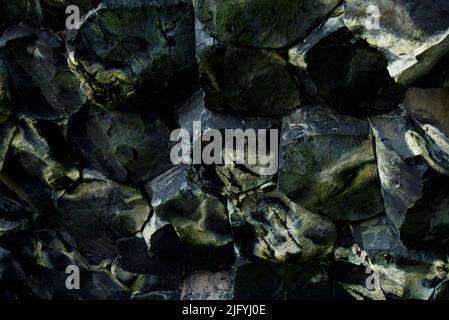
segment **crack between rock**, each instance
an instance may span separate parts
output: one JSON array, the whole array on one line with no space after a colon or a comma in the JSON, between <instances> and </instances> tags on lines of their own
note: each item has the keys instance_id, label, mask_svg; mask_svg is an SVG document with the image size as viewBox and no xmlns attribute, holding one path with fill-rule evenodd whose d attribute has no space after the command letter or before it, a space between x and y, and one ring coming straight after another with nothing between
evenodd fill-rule
<instances>
[{"instance_id":1,"label":"crack between rock","mask_svg":"<svg viewBox=\"0 0 449 320\"><path fill-rule=\"evenodd\" d=\"M304 36L283 47L282 49L289 50L289 49L298 45L302 42L308 37L309 37L311 33L322 26L328 20L333 16L335 12L340 6L344 5L345 0L341 0L329 11L330 12L326 15L315 24L310 27L306 32Z\"/></svg>"},{"instance_id":2,"label":"crack between rock","mask_svg":"<svg viewBox=\"0 0 449 320\"><path fill-rule=\"evenodd\" d=\"M156 11L157 21L158 26L165 40L169 51L169 55L170 61L176 71L178 69L174 59L172 47L170 44L170 40L167 34L166 35L166 30L165 30L160 16L160 12L159 7Z\"/></svg>"},{"instance_id":3,"label":"crack between rock","mask_svg":"<svg viewBox=\"0 0 449 320\"><path fill-rule=\"evenodd\" d=\"M291 232L291 231L286 222L280 216L276 209L272 208L270 208L270 209L276 217L281 223L287 232L287 233L293 242L301 249L302 249L302 247L299 243L294 237Z\"/></svg>"}]
</instances>

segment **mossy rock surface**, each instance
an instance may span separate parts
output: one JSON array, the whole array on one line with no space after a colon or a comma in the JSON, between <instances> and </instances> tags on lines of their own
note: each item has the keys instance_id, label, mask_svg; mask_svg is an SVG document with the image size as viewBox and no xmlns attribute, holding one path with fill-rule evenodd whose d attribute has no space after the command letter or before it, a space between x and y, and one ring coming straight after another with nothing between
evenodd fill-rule
<instances>
[{"instance_id":1,"label":"mossy rock surface","mask_svg":"<svg viewBox=\"0 0 449 320\"><path fill-rule=\"evenodd\" d=\"M197 0L198 11L200 20L210 28L210 34L222 42L232 43L238 45L266 48L280 48L288 46L304 37L308 31L317 25L321 19L329 14L338 4L338 0L301 0L295 1L283 0L279 1L263 0L258 1L244 0L220 0L216 1L204 0Z\"/></svg>"}]
</instances>

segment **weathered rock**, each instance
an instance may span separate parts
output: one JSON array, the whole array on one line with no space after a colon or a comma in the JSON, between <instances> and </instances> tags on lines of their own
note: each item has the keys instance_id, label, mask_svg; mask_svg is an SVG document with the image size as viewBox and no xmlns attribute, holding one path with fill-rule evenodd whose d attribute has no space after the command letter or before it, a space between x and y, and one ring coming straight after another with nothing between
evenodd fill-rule
<instances>
[{"instance_id":1,"label":"weathered rock","mask_svg":"<svg viewBox=\"0 0 449 320\"><path fill-rule=\"evenodd\" d=\"M447 107L447 100L449 96L449 89L429 89L409 88L401 105L418 124L422 131L421 133L417 130L409 133L407 142L414 153L423 156L434 169L443 174L449 175L449 126L447 121L449 120L449 111Z\"/></svg>"},{"instance_id":2,"label":"weathered rock","mask_svg":"<svg viewBox=\"0 0 449 320\"><path fill-rule=\"evenodd\" d=\"M18 131L11 143L11 157L25 170L30 174L38 178L52 188L57 190L66 187L79 179L80 173L76 167L70 168L54 158L53 153L48 144L41 134L36 122L24 120L20 122Z\"/></svg>"},{"instance_id":3,"label":"weathered rock","mask_svg":"<svg viewBox=\"0 0 449 320\"><path fill-rule=\"evenodd\" d=\"M306 264L292 265L288 264L280 265L267 262L255 262L240 266L236 269L235 288L235 299L240 300L252 299L271 300L287 299L294 300L310 300L329 299L331 296L331 284L326 266L318 264Z\"/></svg>"},{"instance_id":4,"label":"weathered rock","mask_svg":"<svg viewBox=\"0 0 449 320\"><path fill-rule=\"evenodd\" d=\"M77 111L84 103L86 99L80 88L80 84L78 80L68 67L65 55L65 48L61 38L55 34L44 30L21 26L15 26L6 30L0 40L0 56L7 68L8 78L12 85L10 95L17 113L22 114L34 119L61 120L66 118Z\"/></svg>"},{"instance_id":5,"label":"weathered rock","mask_svg":"<svg viewBox=\"0 0 449 320\"><path fill-rule=\"evenodd\" d=\"M354 118L338 115L326 108L320 107L304 107L284 119L281 136L280 159L280 166L278 178L278 188L296 203L312 211L329 217L336 220L345 220L352 221L365 219L380 214L384 211L382 196L380 190L371 134L368 122Z\"/></svg>"},{"instance_id":6,"label":"weathered rock","mask_svg":"<svg viewBox=\"0 0 449 320\"><path fill-rule=\"evenodd\" d=\"M335 109L341 112L355 115L361 114L385 112L396 107L401 91L390 77L387 70L387 61L383 56L364 41L355 39L352 33L346 28L342 26L342 17L336 17L331 19L302 43L297 48L289 50L292 63L300 68L304 68L304 62L307 66L308 73L316 85L318 95L322 97ZM336 65L335 61L340 61Z\"/></svg>"},{"instance_id":7,"label":"weathered rock","mask_svg":"<svg viewBox=\"0 0 449 320\"><path fill-rule=\"evenodd\" d=\"M56 206L58 210L62 215L65 227L75 240L78 251L83 254L93 263L98 263L103 259L108 259L113 257L115 253L114 246L114 240L135 234L142 229L150 214L150 208L146 200L139 190L107 180L100 180L96 179L86 180L83 172L84 181L72 190L68 190L57 199Z\"/></svg>"},{"instance_id":8,"label":"weathered rock","mask_svg":"<svg viewBox=\"0 0 449 320\"><path fill-rule=\"evenodd\" d=\"M16 280L23 281L26 275L19 263L12 256L11 252L0 247L0 280L4 281L5 283Z\"/></svg>"},{"instance_id":9,"label":"weathered rock","mask_svg":"<svg viewBox=\"0 0 449 320\"><path fill-rule=\"evenodd\" d=\"M309 30L316 25L331 12L338 3L338 0L328 0L316 2L304 1L280 1L264 0L255 2L248 0L241 1L233 0L229 1L225 0L214 1L210 0L196 0L197 18L203 23L208 34L221 42L232 43L237 45L270 48L280 48L285 47L304 37Z\"/></svg>"},{"instance_id":10,"label":"weathered rock","mask_svg":"<svg viewBox=\"0 0 449 320\"><path fill-rule=\"evenodd\" d=\"M147 184L147 190L152 200L151 204L158 218L166 221L173 225L177 232L184 241L191 244L201 246L210 246L219 247L228 244L232 241L226 206L223 200L217 196L202 189L196 173L193 167L183 166L177 166L158 177Z\"/></svg>"},{"instance_id":11,"label":"weathered rock","mask_svg":"<svg viewBox=\"0 0 449 320\"><path fill-rule=\"evenodd\" d=\"M318 0L0 0L0 299L51 300L306 299L449 300L449 217L449 115L448 110L449 6L445 0ZM79 290L67 290L67 266L79 266L81 283ZM171 159L179 149L172 130L180 128L181 141L193 143L188 155L182 153L182 162ZM67 27L65 22L76 22L65 10L70 4L80 7L80 29ZM230 150L244 152L229 162ZM255 129L258 153L253 148L253 133Z\"/></svg>"},{"instance_id":12,"label":"weathered rock","mask_svg":"<svg viewBox=\"0 0 449 320\"><path fill-rule=\"evenodd\" d=\"M92 167L100 171L105 175L120 182L130 181L135 182L144 181L155 177L171 167L170 156L170 128L163 120L152 114L140 114L132 112L112 111L103 110L94 106L87 106L70 119L67 125L67 136L69 141L73 142Z\"/></svg>"},{"instance_id":13,"label":"weathered rock","mask_svg":"<svg viewBox=\"0 0 449 320\"><path fill-rule=\"evenodd\" d=\"M0 170L1 170L12 140L16 131L16 127L12 121L11 123L8 119L2 120L4 119L0 119Z\"/></svg>"},{"instance_id":14,"label":"weathered rock","mask_svg":"<svg viewBox=\"0 0 449 320\"><path fill-rule=\"evenodd\" d=\"M34 176L29 173L18 163L13 158L8 156L5 161L2 171L0 173L0 177L1 185L4 186L18 198L28 206L34 213L55 213L53 199L57 197L57 191L52 189L49 185L40 178Z\"/></svg>"},{"instance_id":15,"label":"weathered rock","mask_svg":"<svg viewBox=\"0 0 449 320\"><path fill-rule=\"evenodd\" d=\"M145 227L143 234L149 248L149 251L173 267L182 268L185 275L190 274L196 270L202 270L217 271L233 263L235 259L234 246L232 242L221 246L200 246L189 243L181 239L174 227L166 222L161 220L157 215L153 215ZM160 269L162 273L166 273L166 268Z\"/></svg>"},{"instance_id":16,"label":"weathered rock","mask_svg":"<svg viewBox=\"0 0 449 320\"><path fill-rule=\"evenodd\" d=\"M83 20L79 29L71 33L68 39L69 60L71 67L77 74L81 81L81 85L89 99L96 104L109 109L121 108L139 89L147 98L153 96L155 101L144 106L147 110L151 108L156 109L157 95L164 95L163 90L167 88L178 73L187 72L189 75L184 83L175 83L176 90L182 91L182 86L190 88L191 82L195 82L195 72L191 67L195 65L194 15L192 6L189 2L182 0L153 1L147 0L128 1L104 0L95 10L90 12ZM167 94L172 95L171 90Z\"/></svg>"},{"instance_id":17,"label":"weathered rock","mask_svg":"<svg viewBox=\"0 0 449 320\"><path fill-rule=\"evenodd\" d=\"M426 88L449 88L449 53L447 53L436 63L430 72L417 79L412 85L413 87Z\"/></svg>"},{"instance_id":18,"label":"weathered rock","mask_svg":"<svg viewBox=\"0 0 449 320\"><path fill-rule=\"evenodd\" d=\"M294 75L290 71L286 60L277 52L264 49L242 48L230 45L217 44L202 50L199 54L199 62L202 75L202 85L205 92L205 103L207 108L219 112L233 114L256 114L262 116L278 116L286 114L298 107L301 103L300 93L298 85Z\"/></svg>"},{"instance_id":19,"label":"weathered rock","mask_svg":"<svg viewBox=\"0 0 449 320\"><path fill-rule=\"evenodd\" d=\"M7 276L6 287L10 286L13 288L18 285L14 281L21 281L24 290L17 292L18 296L13 299L28 299L34 296L40 299L56 299L63 298L68 292L65 284L67 276L66 271L67 266L72 265L76 265L80 267L82 274L86 271L87 266L76 252L70 251L60 239L62 236L55 231L47 230L37 230L29 234L16 234L12 236L2 238L2 245L15 254L10 254L9 260L10 264L6 272L11 271L12 267L15 271L15 276ZM77 299L81 291L78 291L71 299ZM23 269L27 270L27 275L22 271Z\"/></svg>"},{"instance_id":20,"label":"weathered rock","mask_svg":"<svg viewBox=\"0 0 449 320\"><path fill-rule=\"evenodd\" d=\"M1 170L12 139L15 133L16 129L16 122L13 117L11 110L11 105L9 93L9 89L7 77L7 72L6 67L1 58L0 59L0 170Z\"/></svg>"},{"instance_id":21,"label":"weathered rock","mask_svg":"<svg viewBox=\"0 0 449 320\"><path fill-rule=\"evenodd\" d=\"M0 195L0 237L4 235L9 235L9 234L28 229L30 226L30 214L17 202L5 196Z\"/></svg>"},{"instance_id":22,"label":"weathered rock","mask_svg":"<svg viewBox=\"0 0 449 320\"><path fill-rule=\"evenodd\" d=\"M406 245L410 248L438 252L446 252L449 241L448 233L449 229L449 223L447 215L447 207L449 200L448 177L439 175L430 169L426 174L423 180L424 190L423 195L409 211L405 219L404 224L401 229L401 238Z\"/></svg>"},{"instance_id":23,"label":"weathered rock","mask_svg":"<svg viewBox=\"0 0 449 320\"><path fill-rule=\"evenodd\" d=\"M376 153L386 213L398 230L401 238L407 246L413 248L426 249L434 251L444 250L448 240L444 235L447 229L447 224L444 212L448 194L444 183L448 179L440 174L447 174L447 130L445 120L446 116L446 93L444 89L426 89L410 88L407 93L402 105L406 111L398 111L382 116L370 119L376 142Z\"/></svg>"},{"instance_id":24,"label":"weathered rock","mask_svg":"<svg viewBox=\"0 0 449 320\"><path fill-rule=\"evenodd\" d=\"M180 255L178 260L172 260L166 257L161 257L150 252L144 238L139 234L138 236L124 239L117 242L117 263L111 268L113 275L117 278L131 290L134 296L154 292L179 290L183 279L183 274L185 271L185 262ZM173 248L167 242L165 249L169 250Z\"/></svg>"},{"instance_id":25,"label":"weathered rock","mask_svg":"<svg viewBox=\"0 0 449 320\"><path fill-rule=\"evenodd\" d=\"M232 130L241 129L243 134L249 129L255 131L257 141L260 128L265 131L265 138L270 138L270 129L278 129L281 123L277 120L266 118L224 115L204 108L204 91L198 91L185 106L178 111L178 119L180 127L189 131L191 138L193 144L199 141L200 137L194 137L193 126L194 121L198 121L201 125L201 133L202 137L206 136L210 130L219 130L222 136L220 155L221 163L214 163L215 172L224 184L227 193L233 194L237 194L258 188L260 186L272 183L278 166L277 153L274 149L270 154L270 143L267 143L266 153L271 155L269 165L263 165L259 162L256 164L248 164L248 152L247 144L244 153L244 158L246 162L242 164L237 164L235 160L225 165L225 158L227 155L225 138L226 136L226 130ZM234 142L232 151L237 152L237 144ZM262 141L262 132L259 141Z\"/></svg>"},{"instance_id":26,"label":"weathered rock","mask_svg":"<svg viewBox=\"0 0 449 320\"><path fill-rule=\"evenodd\" d=\"M446 282L447 266L442 256L431 252L421 252L409 250L402 244L393 225L384 218L376 218L352 226L354 239L354 245L350 248L336 247L335 256L337 262L334 267L335 280L352 296L357 299L435 299L435 289ZM374 285L374 276L380 288L371 287L367 285Z\"/></svg>"},{"instance_id":27,"label":"weathered rock","mask_svg":"<svg viewBox=\"0 0 449 320\"><path fill-rule=\"evenodd\" d=\"M375 139L375 147L379 176L384 202L385 211L387 215L397 228L400 228L404 222L407 212L423 194L423 177L429 166L412 152L407 143L407 136L410 131L417 131L416 126L410 118L402 111L394 111L388 114L376 117L370 118L370 122L372 127Z\"/></svg>"},{"instance_id":28,"label":"weathered rock","mask_svg":"<svg viewBox=\"0 0 449 320\"><path fill-rule=\"evenodd\" d=\"M331 252L337 235L335 227L331 221L307 210L295 204L286 198L275 193L260 194L256 193L250 195L242 200L238 208L233 208L230 218L233 224L233 232L236 244L240 246L240 254L244 257L255 256L261 258L280 262L291 261L307 261L322 258Z\"/></svg>"},{"instance_id":29,"label":"weathered rock","mask_svg":"<svg viewBox=\"0 0 449 320\"><path fill-rule=\"evenodd\" d=\"M379 0L367 2L360 0L347 0L345 8L345 22L348 28L363 38L372 46L383 52L389 63L388 68L390 75L399 83L407 85L420 76L428 72L449 49L449 23L447 17L449 10L449 4L445 1L415 0L411 1ZM376 19L380 23L376 27Z\"/></svg>"},{"instance_id":30,"label":"weathered rock","mask_svg":"<svg viewBox=\"0 0 449 320\"><path fill-rule=\"evenodd\" d=\"M80 284L80 287L83 288L79 295L81 299L86 300L124 300L129 297L129 293L115 281L112 278L107 272L103 271L87 271L83 273L83 277Z\"/></svg>"},{"instance_id":31,"label":"weathered rock","mask_svg":"<svg viewBox=\"0 0 449 320\"><path fill-rule=\"evenodd\" d=\"M10 24L17 24L22 23L53 28L55 30L62 30L66 28L65 20L68 15L66 12L66 8L70 5L76 5L80 10L80 15L84 15L91 9L95 7L101 0L20 0L15 1L3 1L3 3L5 14Z\"/></svg>"},{"instance_id":32,"label":"weathered rock","mask_svg":"<svg viewBox=\"0 0 449 320\"><path fill-rule=\"evenodd\" d=\"M308 66L305 60L307 52L324 38L345 28L343 12L343 8L338 6L334 11L331 17L309 33L303 40L288 50L288 61L296 70L299 75L299 79L307 94L313 97L316 97L318 93L318 88L311 78L308 70Z\"/></svg>"},{"instance_id":33,"label":"weathered rock","mask_svg":"<svg viewBox=\"0 0 449 320\"><path fill-rule=\"evenodd\" d=\"M221 271L216 272L200 271L196 272L184 281L181 299L184 300L233 300L234 285L234 270L230 269Z\"/></svg>"}]
</instances>

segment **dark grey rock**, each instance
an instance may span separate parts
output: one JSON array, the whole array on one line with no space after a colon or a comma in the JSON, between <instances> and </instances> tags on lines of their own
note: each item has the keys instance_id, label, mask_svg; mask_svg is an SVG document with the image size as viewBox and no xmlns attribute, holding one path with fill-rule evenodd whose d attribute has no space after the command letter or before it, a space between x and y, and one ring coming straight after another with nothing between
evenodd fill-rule
<instances>
[{"instance_id":1,"label":"dark grey rock","mask_svg":"<svg viewBox=\"0 0 449 320\"><path fill-rule=\"evenodd\" d=\"M408 209L412 207L423 194L423 177L429 166L412 152L407 143L406 136L410 130L416 130L416 126L405 112L395 111L386 115L370 118L370 122L372 127L375 139L375 146L377 162L384 203L385 211L388 216L396 227L400 228L404 222Z\"/></svg>"},{"instance_id":2,"label":"dark grey rock","mask_svg":"<svg viewBox=\"0 0 449 320\"><path fill-rule=\"evenodd\" d=\"M22 114L34 119L59 120L65 119L78 110L84 103L86 99L80 87L80 83L76 77L70 70L67 64L65 48L63 41L58 35L45 30L20 25L7 29L0 39L0 56L7 68L8 80L12 83L10 95L17 113Z\"/></svg>"},{"instance_id":3,"label":"dark grey rock","mask_svg":"<svg viewBox=\"0 0 449 320\"><path fill-rule=\"evenodd\" d=\"M177 74L184 72L193 75L174 87L180 90L178 86L184 83L184 87L190 88L190 83L195 81L195 72L188 71L195 63L194 17L192 4L183 0L167 0L161 1L141 0L127 1L105 0L97 8L84 17L79 30L72 31L68 38L68 45L70 66L76 73L81 81L81 85L87 96L92 102L108 109L122 108L138 91L148 97L145 108L158 108L157 99L170 84ZM172 95L172 90L166 94ZM151 100L152 95L155 101Z\"/></svg>"},{"instance_id":4,"label":"dark grey rock","mask_svg":"<svg viewBox=\"0 0 449 320\"><path fill-rule=\"evenodd\" d=\"M296 203L312 211L329 217L336 220L345 220L352 221L365 219L383 213L384 209L382 196L380 190L371 132L367 121L335 114L332 110L322 107L304 107L284 119L281 136L280 159L280 166L278 178L278 188Z\"/></svg>"},{"instance_id":5,"label":"dark grey rock","mask_svg":"<svg viewBox=\"0 0 449 320\"><path fill-rule=\"evenodd\" d=\"M170 170L147 184L147 190L152 200L151 204L154 209L154 214L162 220L172 224L181 238L188 243L201 246L211 246L218 247L228 244L232 241L226 206L225 202L220 198L202 189L193 167L185 166L180 165Z\"/></svg>"},{"instance_id":6,"label":"dark grey rock","mask_svg":"<svg viewBox=\"0 0 449 320\"><path fill-rule=\"evenodd\" d=\"M277 300L281 299L300 300L329 299L331 296L331 283L329 279L329 275L325 265L315 264L304 264L294 265L286 264L282 265L265 262L255 262L243 265L237 268L235 282L235 300L243 299Z\"/></svg>"},{"instance_id":7,"label":"dark grey rock","mask_svg":"<svg viewBox=\"0 0 449 320\"><path fill-rule=\"evenodd\" d=\"M410 132L408 136L408 142L412 150L416 153L424 157L432 168L445 175L449 175L449 127L446 120L449 119L449 113L446 107L447 100L449 93L449 89L429 89L409 88L401 105L418 124L422 132L416 131Z\"/></svg>"},{"instance_id":8,"label":"dark grey rock","mask_svg":"<svg viewBox=\"0 0 449 320\"><path fill-rule=\"evenodd\" d=\"M17 24L22 23L41 26L49 27L55 30L63 30L66 28L65 21L68 16L65 12L66 7L70 5L75 5L79 7L81 16L87 14L89 10L94 8L102 0L20 0L15 1L3 1L5 16L10 24Z\"/></svg>"},{"instance_id":9,"label":"dark grey rock","mask_svg":"<svg viewBox=\"0 0 449 320\"><path fill-rule=\"evenodd\" d=\"M345 22L348 28L366 40L370 45L379 49L388 60L388 69L391 76L399 83L408 85L420 76L428 72L443 55L448 52L449 34L449 24L447 17L449 10L449 6L446 1L414 0L410 1L380 0L367 2L360 0L348 0L345 7ZM367 20L367 9L369 5L375 5L379 10L379 28L368 27Z\"/></svg>"},{"instance_id":10,"label":"dark grey rock","mask_svg":"<svg viewBox=\"0 0 449 320\"><path fill-rule=\"evenodd\" d=\"M120 182L131 181L135 183L151 179L159 175L172 166L170 160L170 127L156 115L150 114L140 114L132 112L102 110L94 106L87 106L69 120L67 126L67 137L69 141L73 142L82 155L87 159L90 166L98 170L108 177Z\"/></svg>"},{"instance_id":11,"label":"dark grey rock","mask_svg":"<svg viewBox=\"0 0 449 320\"><path fill-rule=\"evenodd\" d=\"M384 112L395 108L400 99L401 89L390 77L387 70L387 60L376 50L363 40L357 40L349 30L341 27L341 19L333 18L337 21L322 26L322 30L317 31L318 35L314 35L299 48L299 52L304 51L302 55L307 67L308 73L316 85L317 89L317 94L326 100L328 104L338 111L352 115ZM296 59L295 63L301 67L300 61ZM340 61L336 65L335 61Z\"/></svg>"},{"instance_id":12,"label":"dark grey rock","mask_svg":"<svg viewBox=\"0 0 449 320\"><path fill-rule=\"evenodd\" d=\"M428 88L449 88L449 53L446 53L443 57L439 59L437 63L433 66L432 70L416 80L412 85L413 87Z\"/></svg>"},{"instance_id":13,"label":"dark grey rock","mask_svg":"<svg viewBox=\"0 0 449 320\"><path fill-rule=\"evenodd\" d=\"M94 180L80 183L75 189L66 191L56 201L56 208L62 215L64 226L75 240L77 250L86 256L92 264L99 263L103 260L111 259L115 255L114 241L141 231L150 214L150 207L145 198L139 190L107 180Z\"/></svg>"},{"instance_id":14,"label":"dark grey rock","mask_svg":"<svg viewBox=\"0 0 449 320\"><path fill-rule=\"evenodd\" d=\"M48 186L57 190L66 187L79 179L80 173L76 167L71 168L55 159L52 154L50 147L34 121L27 121L25 120L20 122L18 130L11 143L11 157L29 174L39 178L42 182L47 184Z\"/></svg>"},{"instance_id":15,"label":"dark grey rock","mask_svg":"<svg viewBox=\"0 0 449 320\"><path fill-rule=\"evenodd\" d=\"M197 142L200 137L193 137L193 122L198 120L201 124L201 134L204 136L210 129L219 130L225 138L225 129L240 129L244 132L249 129L255 130L257 135L259 129L266 130L266 137L270 137L270 129L277 129L279 134L280 121L268 118L240 116L236 116L222 114L206 109L204 105L204 91L199 91L193 96L185 106L178 111L178 119L180 127L189 131L193 143ZM267 184L272 184L275 174L268 174L262 171L270 167L259 164L236 164L235 161L227 164L214 164L216 174L225 185L226 193L237 194L258 188ZM274 172L277 172L278 159L271 159L273 164ZM220 157L223 163L226 152L221 151ZM248 150L244 150L244 155L248 160ZM225 140L223 137L222 147L225 147ZM267 144L267 153L269 149L270 144ZM275 158L275 153L273 150L273 155Z\"/></svg>"},{"instance_id":16,"label":"dark grey rock","mask_svg":"<svg viewBox=\"0 0 449 320\"><path fill-rule=\"evenodd\" d=\"M195 0L198 19L203 23L208 34L222 42L233 43L238 45L268 48L278 48L285 47L304 37L309 30L316 25L331 12L338 3L338 0L327 0L316 3L305 1L290 1L282 2L267 0L263 0L255 2L248 0L241 1L233 0Z\"/></svg>"},{"instance_id":17,"label":"dark grey rock","mask_svg":"<svg viewBox=\"0 0 449 320\"><path fill-rule=\"evenodd\" d=\"M0 57L0 124L0 170L1 170L12 139L15 133L16 127L16 122L13 117L11 110L11 104L9 92L8 80L6 67L2 59Z\"/></svg>"},{"instance_id":18,"label":"dark grey rock","mask_svg":"<svg viewBox=\"0 0 449 320\"><path fill-rule=\"evenodd\" d=\"M237 0L0 0L0 300L150 300L237 299L344 300L449 299L449 217L449 117L448 108L449 6L445 0L323 0L317 1ZM280 136L269 137L266 151L276 151L271 143L279 138L280 152L270 157L272 172L260 163L232 161L225 164L201 161L176 163L170 159L174 128L186 129L195 147L200 145L192 124L201 124L201 134L222 133L222 149L214 150L223 159L230 159L224 132L239 129L251 141L249 129L280 129ZM81 14L80 29L66 30L67 5L78 5ZM66 289L68 265L79 266L81 283L79 291ZM251 154L249 143L245 143L243 157ZM200 147L211 146L206 136Z\"/></svg>"},{"instance_id":19,"label":"dark grey rock","mask_svg":"<svg viewBox=\"0 0 449 320\"><path fill-rule=\"evenodd\" d=\"M233 300L234 285L234 270L230 269L216 272L201 271L197 271L184 281L181 299L184 300Z\"/></svg>"},{"instance_id":20,"label":"dark grey rock","mask_svg":"<svg viewBox=\"0 0 449 320\"><path fill-rule=\"evenodd\" d=\"M9 234L21 231L26 230L30 227L30 222L31 214L17 202L5 196L0 195L0 237L4 235L9 235Z\"/></svg>"},{"instance_id":21,"label":"dark grey rock","mask_svg":"<svg viewBox=\"0 0 449 320\"><path fill-rule=\"evenodd\" d=\"M240 245L240 254L244 257L256 257L280 262L293 261L307 261L322 258L331 252L337 235L335 227L330 220L313 213L295 204L284 196L274 193L256 193L246 196L241 202L231 213L231 220L233 224L233 232L236 244Z\"/></svg>"},{"instance_id":22,"label":"dark grey rock","mask_svg":"<svg viewBox=\"0 0 449 320\"><path fill-rule=\"evenodd\" d=\"M202 84L205 91L205 103L207 108L218 112L234 114L256 114L262 116L278 116L283 115L296 108L301 104L301 100L299 88L294 76L290 71L286 61L279 53L264 49L244 48L228 45L217 44L199 52L199 62L202 73Z\"/></svg>"},{"instance_id":23,"label":"dark grey rock","mask_svg":"<svg viewBox=\"0 0 449 320\"><path fill-rule=\"evenodd\" d=\"M444 260L444 256L427 251L418 251L408 250L401 241L392 223L387 219L381 217L352 225L354 243L351 248L340 247L338 243L335 252L335 259L334 272L335 280L347 294L358 300L369 299L377 300L392 299L434 299L437 295L435 290L445 284L447 272L447 264ZM380 288L368 288L367 283L369 276L376 276Z\"/></svg>"},{"instance_id":24,"label":"dark grey rock","mask_svg":"<svg viewBox=\"0 0 449 320\"><path fill-rule=\"evenodd\" d=\"M177 268L182 267L185 275L190 274L196 270L202 270L217 271L232 264L235 258L234 246L232 242L221 246L204 246L194 245L181 239L173 226L153 215L151 219L145 227L143 234L149 248L149 251L173 267ZM165 274L167 267L159 269Z\"/></svg>"}]
</instances>

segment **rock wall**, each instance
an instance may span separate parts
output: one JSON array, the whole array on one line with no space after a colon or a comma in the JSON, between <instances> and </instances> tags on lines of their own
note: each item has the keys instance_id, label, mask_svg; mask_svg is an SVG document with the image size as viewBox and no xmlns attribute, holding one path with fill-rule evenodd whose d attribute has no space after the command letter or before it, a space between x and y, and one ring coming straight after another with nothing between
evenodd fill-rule
<instances>
[{"instance_id":1,"label":"rock wall","mask_svg":"<svg viewBox=\"0 0 449 320\"><path fill-rule=\"evenodd\" d=\"M449 299L449 2L445 0L342 0L39 0L0 0L0 299L406 299ZM200 123L203 133L216 129L277 129L279 146L275 174L261 175L256 164L172 164L172 131L181 128L192 134L192 123ZM68 5L79 7L80 19L75 28L67 29ZM69 266L79 270L79 287L70 271Z\"/></svg>"}]
</instances>

